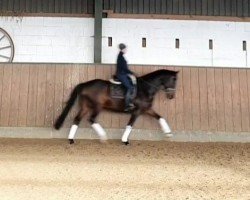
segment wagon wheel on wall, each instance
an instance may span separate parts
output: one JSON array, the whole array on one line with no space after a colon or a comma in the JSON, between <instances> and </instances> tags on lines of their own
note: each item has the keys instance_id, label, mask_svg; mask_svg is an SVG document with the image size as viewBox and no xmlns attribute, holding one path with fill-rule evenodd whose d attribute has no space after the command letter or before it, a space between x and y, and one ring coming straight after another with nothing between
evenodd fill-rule
<instances>
[{"instance_id":1,"label":"wagon wheel on wall","mask_svg":"<svg viewBox=\"0 0 250 200\"><path fill-rule=\"evenodd\" d=\"M11 38L7 32L1 28L0 29L0 62L12 62L14 57L14 46L13 42Z\"/></svg>"}]
</instances>

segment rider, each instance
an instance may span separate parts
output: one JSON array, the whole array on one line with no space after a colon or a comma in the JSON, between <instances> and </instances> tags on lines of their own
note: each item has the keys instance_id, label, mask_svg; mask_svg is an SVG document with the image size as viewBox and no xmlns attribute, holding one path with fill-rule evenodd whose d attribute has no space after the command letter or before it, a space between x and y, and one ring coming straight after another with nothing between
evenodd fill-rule
<instances>
[{"instance_id":1,"label":"rider","mask_svg":"<svg viewBox=\"0 0 250 200\"><path fill-rule=\"evenodd\" d=\"M116 75L117 77L122 83L125 87L126 88L125 105L125 111L128 111L134 108L134 104L132 103L133 85L130 80L129 75L134 74L133 72L128 69L128 65L123 55L124 54L126 53L127 49L125 44L121 43L120 45L119 43L119 48L120 52L119 52L117 60L117 68Z\"/></svg>"}]
</instances>

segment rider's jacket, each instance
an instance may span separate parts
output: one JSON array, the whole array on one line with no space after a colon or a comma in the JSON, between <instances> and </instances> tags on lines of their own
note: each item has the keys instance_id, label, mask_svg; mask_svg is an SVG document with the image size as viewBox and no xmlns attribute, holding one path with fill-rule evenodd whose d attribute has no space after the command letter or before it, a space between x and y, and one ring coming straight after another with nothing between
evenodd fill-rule
<instances>
[{"instance_id":1,"label":"rider's jacket","mask_svg":"<svg viewBox=\"0 0 250 200\"><path fill-rule=\"evenodd\" d=\"M121 50L117 58L117 67L116 76L118 77L128 74L133 74L132 71L129 70L128 67L127 61L125 59L123 55L123 53Z\"/></svg>"}]
</instances>

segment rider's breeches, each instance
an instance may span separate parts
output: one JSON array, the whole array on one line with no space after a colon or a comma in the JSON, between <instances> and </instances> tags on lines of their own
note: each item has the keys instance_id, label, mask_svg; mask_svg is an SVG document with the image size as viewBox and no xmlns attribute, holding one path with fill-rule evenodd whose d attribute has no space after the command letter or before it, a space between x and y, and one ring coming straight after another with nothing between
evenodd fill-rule
<instances>
[{"instance_id":1,"label":"rider's breeches","mask_svg":"<svg viewBox=\"0 0 250 200\"><path fill-rule=\"evenodd\" d=\"M125 86L126 90L125 102L126 106L130 105L128 104L131 103L131 99L133 91L133 86L128 76L126 75L122 75L117 78L122 82L122 84Z\"/></svg>"}]
</instances>

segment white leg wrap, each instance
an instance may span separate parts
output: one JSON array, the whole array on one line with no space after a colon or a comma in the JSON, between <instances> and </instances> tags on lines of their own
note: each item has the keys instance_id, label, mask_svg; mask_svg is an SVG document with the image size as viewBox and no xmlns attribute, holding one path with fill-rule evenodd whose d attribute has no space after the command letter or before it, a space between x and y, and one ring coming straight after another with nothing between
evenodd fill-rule
<instances>
[{"instance_id":1,"label":"white leg wrap","mask_svg":"<svg viewBox=\"0 0 250 200\"><path fill-rule=\"evenodd\" d=\"M103 140L107 140L107 136L105 131L101 126L101 125L97 123L94 123L91 125L92 127L96 132L102 141Z\"/></svg>"},{"instance_id":2,"label":"white leg wrap","mask_svg":"<svg viewBox=\"0 0 250 200\"><path fill-rule=\"evenodd\" d=\"M72 124L68 137L68 139L74 139L74 137L78 128L78 126L74 124L73 126Z\"/></svg>"},{"instance_id":3,"label":"white leg wrap","mask_svg":"<svg viewBox=\"0 0 250 200\"><path fill-rule=\"evenodd\" d=\"M171 130L167 123L165 119L161 118L160 117L159 121L162 131L167 134L171 133Z\"/></svg>"},{"instance_id":4,"label":"white leg wrap","mask_svg":"<svg viewBox=\"0 0 250 200\"><path fill-rule=\"evenodd\" d=\"M130 126L126 126L126 129L122 137L122 142L127 142L128 140L128 138L132 130L132 127Z\"/></svg>"}]
</instances>

